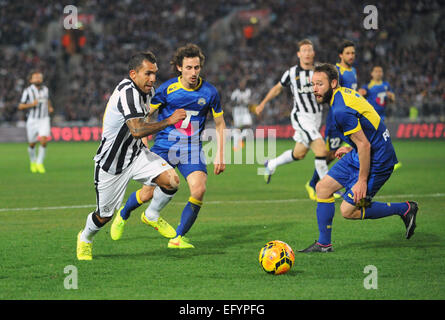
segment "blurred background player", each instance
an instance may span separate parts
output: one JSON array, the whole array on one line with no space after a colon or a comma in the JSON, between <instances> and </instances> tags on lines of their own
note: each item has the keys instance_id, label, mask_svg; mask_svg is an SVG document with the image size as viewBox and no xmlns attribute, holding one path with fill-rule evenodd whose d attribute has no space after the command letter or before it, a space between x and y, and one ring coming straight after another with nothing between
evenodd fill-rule
<instances>
[{"instance_id":1,"label":"blurred background player","mask_svg":"<svg viewBox=\"0 0 445 320\"><path fill-rule=\"evenodd\" d=\"M243 140L247 137L247 133L246 128L250 128L253 124L251 115L249 109L252 94L250 88L247 87L247 79L243 78L240 83L239 87L232 92L231 97L231 101L233 104L232 112L233 122L233 128L232 132L233 138L233 148L235 152L243 148L244 145Z\"/></svg>"},{"instance_id":2,"label":"blurred background player","mask_svg":"<svg viewBox=\"0 0 445 320\"><path fill-rule=\"evenodd\" d=\"M343 40L338 47L338 54L341 62L335 64L339 74L339 86L349 88L355 90L357 89L357 74L356 70L353 66L356 57L355 46L353 42L348 40ZM328 165L335 159L335 153L342 144L342 133L337 130L334 124L334 120L332 118L332 111L330 107L326 118L325 135L326 146L328 149L326 160ZM316 200L315 193L315 187L320 178L316 170L314 170L313 177L305 186L311 200ZM337 192L333 194L335 198L341 198L341 192Z\"/></svg>"},{"instance_id":3,"label":"blurred background player","mask_svg":"<svg viewBox=\"0 0 445 320\"><path fill-rule=\"evenodd\" d=\"M107 104L103 119L103 127L102 140L95 157L95 172L94 176L96 191L97 208L87 216L85 227L77 234L77 260L92 260L92 246L93 238L112 217L122 201L127 187L131 179L148 186L155 184L167 190L176 190L179 184L179 178L173 168L163 159L147 149L141 139L153 134L186 118L186 112L182 109L177 109L168 117L158 122L150 123L146 121L150 99L154 93L153 87L156 80L156 74L158 70L154 53L146 52L132 56L128 65L129 77L122 80L115 88ZM148 201L152 194L139 193L139 197L142 202Z\"/></svg>"},{"instance_id":4,"label":"blurred background player","mask_svg":"<svg viewBox=\"0 0 445 320\"><path fill-rule=\"evenodd\" d=\"M299 63L288 70L283 74L280 81L273 87L269 91L266 96L256 108L256 113L260 115L266 104L280 94L284 87L290 87L294 98L294 105L290 116L292 125L295 132L293 138L296 142L294 148L286 151L276 158L267 160L265 164L265 176L266 183L269 183L272 175L278 166L303 159L311 148L315 155L315 167L319 176L323 177L327 173L328 169L326 162L326 157L327 153L323 138L319 130L322 118L322 107L317 102L313 93L311 84L311 80L313 73L315 53L312 42L307 39L299 41L297 55L299 59Z\"/></svg>"},{"instance_id":5,"label":"blurred background player","mask_svg":"<svg viewBox=\"0 0 445 320\"><path fill-rule=\"evenodd\" d=\"M49 95L48 88L43 83L43 76L42 72L37 70L31 72L28 79L31 85L24 89L18 109L28 111L27 114L26 128L28 143L29 143L28 150L30 161L30 169L32 173L38 172L42 174L46 172L43 162L46 155L46 150L48 139L51 135L50 120L50 115L54 110ZM40 144L37 156L36 154L36 145L38 141Z\"/></svg>"},{"instance_id":6,"label":"blurred background player","mask_svg":"<svg viewBox=\"0 0 445 320\"><path fill-rule=\"evenodd\" d=\"M392 90L388 82L383 80L384 73L382 66L373 66L371 73L371 81L367 84L361 87L361 93L374 108L384 122L385 116L385 112L386 106L388 102L395 103L395 95ZM394 171L401 167L401 162L399 162L394 166Z\"/></svg>"},{"instance_id":7,"label":"blurred background player","mask_svg":"<svg viewBox=\"0 0 445 320\"><path fill-rule=\"evenodd\" d=\"M375 195L390 177L397 159L388 130L375 110L358 92L351 89L339 86L337 69L332 64L323 64L316 67L313 78L314 93L319 103L329 103L333 114L334 125L342 132L343 138L350 146L339 147L335 156L340 159L319 182L316 187L317 207L316 212L319 231L319 238L311 246L299 252L329 252L333 251L331 240L332 224L335 211L335 201L332 193L345 187L344 199L340 207L343 217L349 219L379 219L394 215L400 216L405 225L406 231L405 236L408 240L414 233L416 226L417 203L413 201L398 203L387 203L371 201Z\"/></svg>"},{"instance_id":8,"label":"blurred background player","mask_svg":"<svg viewBox=\"0 0 445 320\"><path fill-rule=\"evenodd\" d=\"M184 235L188 232L193 225L201 208L206 190L207 174L206 161L202 146L201 135L204 129L208 112L212 113L215 122L217 137L217 150L214 162L214 174L218 175L225 170L224 157L224 136L225 124L218 91L214 86L200 77L205 58L200 48L194 44L188 44L177 49L170 63L174 71L178 76L171 79L160 85L151 101L150 108L158 111L158 120L166 119L177 109L184 108L187 114L187 118L173 126L169 126L157 134L151 151L157 154L179 170L188 183L190 194L188 201L182 212L180 222L176 230L176 237L168 242L168 248L174 248L185 249L194 247Z\"/></svg>"}]
</instances>

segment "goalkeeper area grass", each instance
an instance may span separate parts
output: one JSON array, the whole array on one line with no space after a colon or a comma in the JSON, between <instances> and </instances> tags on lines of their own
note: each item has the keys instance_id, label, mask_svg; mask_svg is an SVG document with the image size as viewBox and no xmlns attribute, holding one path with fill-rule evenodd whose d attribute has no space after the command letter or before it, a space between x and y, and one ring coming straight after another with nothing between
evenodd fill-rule
<instances>
[{"instance_id":1,"label":"goalkeeper area grass","mask_svg":"<svg viewBox=\"0 0 445 320\"><path fill-rule=\"evenodd\" d=\"M210 299L257 300L344 299L445 299L445 141L395 141L394 145L402 167L396 171L375 197L375 201L396 202L415 200L419 205L415 235L409 241L404 238L405 228L401 218L394 216L377 220L352 221L344 219L339 212L340 199L336 201L336 213L333 224L333 254L303 254L296 252L311 244L318 236L315 202L308 199L304 185L312 176L314 165L312 151L304 160L279 167L268 186L258 172L263 164L229 164L221 176L213 175L213 165L208 166L208 184L203 206L195 224L187 235L196 249L179 251L167 248L168 239L163 238L154 230L141 223L140 216L146 205L133 212L120 241L110 240L110 222L95 237L93 247L93 261L77 261L76 256L77 233L84 227L87 214L94 210L96 197L93 178L94 164L92 159L99 143L49 143L45 163L47 174L30 173L26 144L1 144L0 225L0 299L112 299L195 300ZM260 249L270 240L280 240L289 244L295 252L295 264L287 274L276 276L266 274L257 262ZM181 213L189 195L188 187L182 176L180 190L161 214L175 228L179 222ZM277 140L276 155L294 146L292 140ZM132 181L128 186L125 201L129 194L141 186Z\"/></svg>"}]
</instances>

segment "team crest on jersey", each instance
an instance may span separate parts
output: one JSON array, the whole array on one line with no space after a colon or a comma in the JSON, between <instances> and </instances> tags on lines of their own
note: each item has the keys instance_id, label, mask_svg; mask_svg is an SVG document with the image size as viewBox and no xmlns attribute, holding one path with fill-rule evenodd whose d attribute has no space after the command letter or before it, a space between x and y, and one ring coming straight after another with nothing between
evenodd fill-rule
<instances>
[{"instance_id":1,"label":"team crest on jersey","mask_svg":"<svg viewBox=\"0 0 445 320\"><path fill-rule=\"evenodd\" d=\"M202 98L199 98L197 103L201 106L204 106L206 104L206 100L205 99L201 97Z\"/></svg>"}]
</instances>

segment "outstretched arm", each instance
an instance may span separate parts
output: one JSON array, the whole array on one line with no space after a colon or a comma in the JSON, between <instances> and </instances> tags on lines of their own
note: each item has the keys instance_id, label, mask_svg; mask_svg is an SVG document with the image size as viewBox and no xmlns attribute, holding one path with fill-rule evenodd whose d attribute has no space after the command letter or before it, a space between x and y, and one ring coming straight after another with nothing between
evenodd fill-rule
<instances>
[{"instance_id":1,"label":"outstretched arm","mask_svg":"<svg viewBox=\"0 0 445 320\"><path fill-rule=\"evenodd\" d=\"M270 89L266 96L256 108L256 114L259 115L263 110L265 106L269 101L273 99L281 93L283 88L282 84L279 81L275 86Z\"/></svg>"},{"instance_id":2,"label":"outstretched arm","mask_svg":"<svg viewBox=\"0 0 445 320\"><path fill-rule=\"evenodd\" d=\"M182 120L186 119L186 113L184 109L177 109L170 117L159 122L153 122L151 123L147 122L147 118L142 118L142 117L127 119L126 123L130 130L130 131L134 138L139 139L151 135L160 131L171 125L173 125Z\"/></svg>"}]
</instances>

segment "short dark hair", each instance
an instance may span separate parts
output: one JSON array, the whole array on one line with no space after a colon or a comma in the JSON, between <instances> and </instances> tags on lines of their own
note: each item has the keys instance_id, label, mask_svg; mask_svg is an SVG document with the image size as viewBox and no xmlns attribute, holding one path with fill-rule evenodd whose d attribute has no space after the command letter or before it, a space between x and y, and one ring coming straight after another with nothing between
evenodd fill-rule
<instances>
[{"instance_id":1,"label":"short dark hair","mask_svg":"<svg viewBox=\"0 0 445 320\"><path fill-rule=\"evenodd\" d=\"M339 46L338 49L338 54L342 54L345 48L350 47L355 47L355 46L354 42L353 42L349 40L343 40Z\"/></svg>"},{"instance_id":2,"label":"short dark hair","mask_svg":"<svg viewBox=\"0 0 445 320\"><path fill-rule=\"evenodd\" d=\"M138 71L138 70L141 66L144 60L146 60L153 64L157 63L155 55L150 51L145 51L147 52L140 52L133 55L130 59L128 63L128 70L134 70Z\"/></svg>"},{"instance_id":3,"label":"short dark hair","mask_svg":"<svg viewBox=\"0 0 445 320\"><path fill-rule=\"evenodd\" d=\"M204 65L205 57L200 47L195 44L191 43L188 44L177 49L171 61L170 62L171 67L172 65L173 72L180 76L181 72L177 70L177 66L182 66L184 57L185 58L190 58L199 57L200 61L200 66L202 67Z\"/></svg>"},{"instance_id":4,"label":"short dark hair","mask_svg":"<svg viewBox=\"0 0 445 320\"><path fill-rule=\"evenodd\" d=\"M311 45L313 48L313 44L311 40L307 39L304 39L302 40L297 43L298 48L298 52L300 50L301 46L306 45Z\"/></svg>"},{"instance_id":5,"label":"short dark hair","mask_svg":"<svg viewBox=\"0 0 445 320\"><path fill-rule=\"evenodd\" d=\"M337 68L333 65L328 63L323 63L315 66L314 71L315 72L322 72L326 74L328 78L329 82L329 84L332 80L336 79L338 83L339 81L339 76Z\"/></svg>"}]
</instances>

